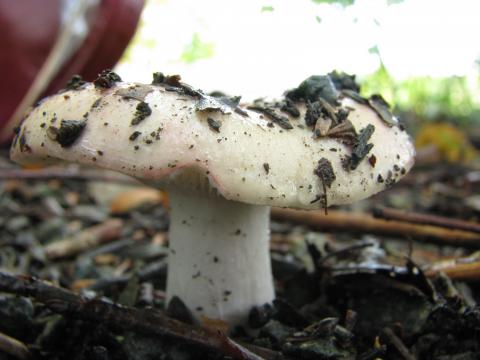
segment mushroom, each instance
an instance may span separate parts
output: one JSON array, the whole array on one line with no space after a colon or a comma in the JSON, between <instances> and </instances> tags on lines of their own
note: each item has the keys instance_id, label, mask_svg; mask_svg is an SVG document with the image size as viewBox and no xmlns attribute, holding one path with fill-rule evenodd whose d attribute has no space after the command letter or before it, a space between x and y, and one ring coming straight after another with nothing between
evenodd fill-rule
<instances>
[{"instance_id":1,"label":"mushroom","mask_svg":"<svg viewBox=\"0 0 480 360\"><path fill-rule=\"evenodd\" d=\"M66 90L43 100L32 109L20 126L11 148L11 158L20 163L54 163L60 160L98 166L130 175L154 187L167 190L170 198L171 218L169 237L169 264L167 284L167 300L177 295L198 319L205 317L225 320L229 325L245 325L251 308L270 302L275 298L269 253L269 206L316 209L335 204L351 203L370 196L390 186L406 173L413 165L414 149L409 137L388 110L388 106L379 95L368 99L360 96L353 77L337 73L309 78L279 101L256 101L247 108L239 106L239 98L212 97L181 82L179 76L166 76L156 72L152 85L125 83L112 71L104 71L94 83L71 82Z\"/></svg>"}]
</instances>

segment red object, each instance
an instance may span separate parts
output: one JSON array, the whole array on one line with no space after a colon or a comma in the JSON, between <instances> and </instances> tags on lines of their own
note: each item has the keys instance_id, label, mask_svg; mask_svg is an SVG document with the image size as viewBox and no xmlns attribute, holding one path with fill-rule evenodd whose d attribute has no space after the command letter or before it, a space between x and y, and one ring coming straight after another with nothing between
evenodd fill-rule
<instances>
[{"instance_id":1,"label":"red object","mask_svg":"<svg viewBox=\"0 0 480 360\"><path fill-rule=\"evenodd\" d=\"M60 27L60 18L61 0L23 0L19 1L5 0L0 0L0 79L0 131L12 115L31 85L53 46L57 38ZM103 0L89 18L90 30L82 45L65 64L48 87L44 95L53 93L64 87L67 81L75 74L79 74L86 80L93 80L101 70L114 66L124 51L134 34L145 0Z\"/></svg>"}]
</instances>

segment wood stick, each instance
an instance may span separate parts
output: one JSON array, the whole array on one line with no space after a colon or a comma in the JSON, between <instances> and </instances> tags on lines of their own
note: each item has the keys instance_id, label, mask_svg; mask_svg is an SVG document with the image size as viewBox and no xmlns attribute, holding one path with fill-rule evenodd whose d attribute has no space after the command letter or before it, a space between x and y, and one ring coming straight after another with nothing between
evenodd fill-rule
<instances>
[{"instance_id":1,"label":"wood stick","mask_svg":"<svg viewBox=\"0 0 480 360\"><path fill-rule=\"evenodd\" d=\"M158 310L152 309L141 309L126 307L99 299L88 299L61 288L53 286L29 276L16 276L0 270L0 291L33 298L37 301L46 305L52 311L73 318L96 323L102 323L114 330L131 331L148 336L157 336L180 340L206 348L212 349L232 358L242 360L261 360L262 358L238 344L224 334L182 323L166 316Z\"/></svg>"},{"instance_id":2,"label":"wood stick","mask_svg":"<svg viewBox=\"0 0 480 360\"><path fill-rule=\"evenodd\" d=\"M45 255L50 259L56 259L68 257L76 255L91 248L117 239L121 234L123 226L123 220L112 218L101 224L87 228L72 236L52 243L44 247Z\"/></svg>"},{"instance_id":3,"label":"wood stick","mask_svg":"<svg viewBox=\"0 0 480 360\"><path fill-rule=\"evenodd\" d=\"M403 342L389 327L383 329L383 331L384 335L388 338L389 342L395 347L402 357L406 360L416 360L416 357L411 354L408 349Z\"/></svg>"},{"instance_id":4,"label":"wood stick","mask_svg":"<svg viewBox=\"0 0 480 360\"><path fill-rule=\"evenodd\" d=\"M32 358L32 354L26 345L18 340L0 332L0 353L6 353L18 359L23 360L27 360Z\"/></svg>"},{"instance_id":5,"label":"wood stick","mask_svg":"<svg viewBox=\"0 0 480 360\"><path fill-rule=\"evenodd\" d=\"M479 233L480 235L480 224L472 222L435 215L404 211L391 208L375 208L373 211L373 215L377 218L381 218L389 220L397 220L412 223L433 225L451 229L456 229Z\"/></svg>"},{"instance_id":6,"label":"wood stick","mask_svg":"<svg viewBox=\"0 0 480 360\"><path fill-rule=\"evenodd\" d=\"M455 259L442 261L432 264L425 268L425 274L427 277L431 277L435 276L438 272L444 272L447 276L453 280L472 281L476 280L480 280L480 260L476 259L468 258L461 258L459 259Z\"/></svg>"},{"instance_id":7,"label":"wood stick","mask_svg":"<svg viewBox=\"0 0 480 360\"><path fill-rule=\"evenodd\" d=\"M330 210L329 215L325 216L321 211L302 211L276 208L272 208L271 216L275 220L288 221L309 226L314 229L329 232L342 232L358 234L370 234L388 236L399 238L405 238L409 237L437 244L460 246L471 248L480 248L480 234L461 230L446 229L441 227L429 225L413 224L394 220L390 221L382 219L378 219L369 214Z\"/></svg>"}]
</instances>

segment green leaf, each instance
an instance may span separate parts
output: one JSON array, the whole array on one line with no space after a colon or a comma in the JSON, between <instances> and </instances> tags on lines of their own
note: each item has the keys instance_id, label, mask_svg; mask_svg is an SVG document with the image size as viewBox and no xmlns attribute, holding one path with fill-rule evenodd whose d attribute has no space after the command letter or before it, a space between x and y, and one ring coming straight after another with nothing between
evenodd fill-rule
<instances>
[{"instance_id":1,"label":"green leaf","mask_svg":"<svg viewBox=\"0 0 480 360\"><path fill-rule=\"evenodd\" d=\"M261 11L262 12L272 12L274 11L274 7L272 6L262 6Z\"/></svg>"},{"instance_id":2,"label":"green leaf","mask_svg":"<svg viewBox=\"0 0 480 360\"><path fill-rule=\"evenodd\" d=\"M375 45L368 49L368 52L371 54L375 55L380 56L380 54L379 49L377 45Z\"/></svg>"},{"instance_id":3,"label":"green leaf","mask_svg":"<svg viewBox=\"0 0 480 360\"><path fill-rule=\"evenodd\" d=\"M211 58L214 54L214 43L203 42L200 37L198 33L194 33L191 42L185 48L181 56L181 60L187 63L192 63L199 60Z\"/></svg>"},{"instance_id":4,"label":"green leaf","mask_svg":"<svg viewBox=\"0 0 480 360\"><path fill-rule=\"evenodd\" d=\"M341 7L345 7L353 5L355 2L355 0L312 0L314 3L319 4L337 4L343 6Z\"/></svg>"},{"instance_id":5,"label":"green leaf","mask_svg":"<svg viewBox=\"0 0 480 360\"><path fill-rule=\"evenodd\" d=\"M403 0L386 0L387 2L387 4L388 6L393 5L399 4L405 1Z\"/></svg>"}]
</instances>

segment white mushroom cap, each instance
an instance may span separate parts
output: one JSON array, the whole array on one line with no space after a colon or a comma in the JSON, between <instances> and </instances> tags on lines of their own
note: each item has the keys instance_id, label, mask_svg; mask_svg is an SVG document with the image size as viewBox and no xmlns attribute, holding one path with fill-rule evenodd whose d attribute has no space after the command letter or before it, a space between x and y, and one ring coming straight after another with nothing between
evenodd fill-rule
<instances>
[{"instance_id":1,"label":"white mushroom cap","mask_svg":"<svg viewBox=\"0 0 480 360\"><path fill-rule=\"evenodd\" d=\"M307 126L305 116L308 106L315 115L315 108L307 101L290 102L301 114L296 118L274 106L258 111L247 110L205 95L179 82L177 77L163 78L159 85L145 85L112 81L108 86L84 84L45 99L31 111L22 123L11 150L12 159L23 164L62 160L94 165L128 174L160 188L171 188L192 191L209 191L212 187L224 198L245 203L310 209L322 207L322 195L326 192L328 205L354 202L376 193L397 180L413 166L414 150L410 137L394 122L389 125L365 99L339 92L336 106L320 100L321 114L315 125ZM339 116L339 110L348 115L347 120L329 118L333 110ZM350 160L355 150L361 155L354 161ZM360 135L363 131L368 132L363 140ZM335 130L344 129L339 136Z\"/></svg>"}]
</instances>

